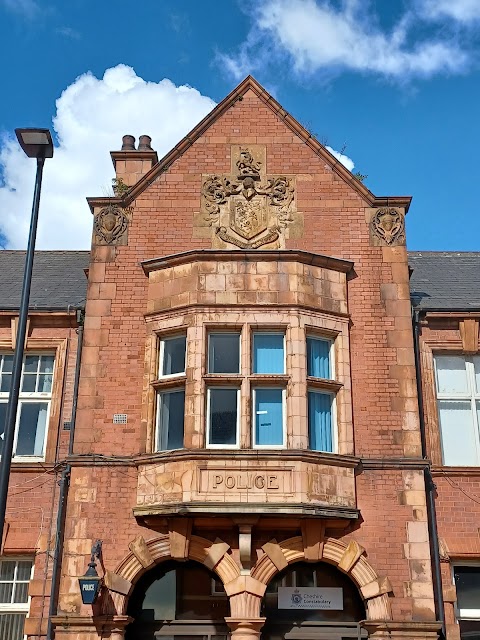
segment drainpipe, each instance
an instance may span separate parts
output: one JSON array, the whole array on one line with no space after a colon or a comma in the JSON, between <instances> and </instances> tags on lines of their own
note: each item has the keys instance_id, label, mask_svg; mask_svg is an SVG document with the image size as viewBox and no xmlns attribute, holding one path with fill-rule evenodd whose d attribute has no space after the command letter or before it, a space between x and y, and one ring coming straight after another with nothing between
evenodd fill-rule
<instances>
[{"instance_id":1,"label":"drainpipe","mask_svg":"<svg viewBox=\"0 0 480 640\"><path fill-rule=\"evenodd\" d=\"M60 493L57 514L56 532L49 610L46 640L53 640L53 631L52 616L56 615L58 611L58 604L60 581L60 573L64 539L65 527L66 510L71 471L71 465L67 463L61 477L60 483ZM78 335L73 394L71 420L69 440L68 457L73 453L74 435L78 398L78 393L84 326L84 309L78 309L77 312Z\"/></svg>"},{"instance_id":2,"label":"drainpipe","mask_svg":"<svg viewBox=\"0 0 480 640\"><path fill-rule=\"evenodd\" d=\"M442 623L441 635L446 638L445 612L443 596L439 546L435 499L436 487L431 473L430 466L424 468L424 475L426 495L427 516L429 533L431 557L433 586L437 619ZM420 356L420 329L419 320L420 312L412 307L412 320L414 340L414 349L417 391L420 427L422 454L423 459L427 458L427 451L423 396Z\"/></svg>"}]
</instances>

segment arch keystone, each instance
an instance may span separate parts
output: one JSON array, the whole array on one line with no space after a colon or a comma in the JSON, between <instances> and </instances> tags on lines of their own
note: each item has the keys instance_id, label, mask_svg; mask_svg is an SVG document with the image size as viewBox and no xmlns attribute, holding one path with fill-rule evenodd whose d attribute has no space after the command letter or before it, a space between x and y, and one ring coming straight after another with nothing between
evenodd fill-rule
<instances>
[{"instance_id":1,"label":"arch keystone","mask_svg":"<svg viewBox=\"0 0 480 640\"><path fill-rule=\"evenodd\" d=\"M144 538L140 535L128 544L128 547L135 557L144 568L148 568L152 566L155 562Z\"/></svg>"},{"instance_id":2,"label":"arch keystone","mask_svg":"<svg viewBox=\"0 0 480 640\"><path fill-rule=\"evenodd\" d=\"M287 567L288 563L279 544L277 543L276 539L272 539L272 540L266 543L261 547L266 554L274 564L278 571L281 571Z\"/></svg>"},{"instance_id":3,"label":"arch keystone","mask_svg":"<svg viewBox=\"0 0 480 640\"><path fill-rule=\"evenodd\" d=\"M208 569L213 570L219 564L223 557L228 551L230 549L230 545L223 541L219 538L216 538L215 542L209 547L208 551L203 563Z\"/></svg>"},{"instance_id":4,"label":"arch keystone","mask_svg":"<svg viewBox=\"0 0 480 640\"><path fill-rule=\"evenodd\" d=\"M371 582L362 586L360 590L365 600L367 600L374 597L392 592L393 590L392 586L388 577L383 576L379 576L378 578Z\"/></svg>"},{"instance_id":5,"label":"arch keystone","mask_svg":"<svg viewBox=\"0 0 480 640\"><path fill-rule=\"evenodd\" d=\"M325 523L320 520L307 519L302 521L301 529L304 552L304 559L308 562L317 562L322 559L325 534Z\"/></svg>"},{"instance_id":6,"label":"arch keystone","mask_svg":"<svg viewBox=\"0 0 480 640\"><path fill-rule=\"evenodd\" d=\"M168 524L169 528L170 554L172 559L185 559L189 557L189 549L192 525L192 521L190 519L182 518L170 518Z\"/></svg>"},{"instance_id":7,"label":"arch keystone","mask_svg":"<svg viewBox=\"0 0 480 640\"><path fill-rule=\"evenodd\" d=\"M347 573L351 570L354 565L365 551L365 549L355 541L351 540L346 548L337 567Z\"/></svg>"}]
</instances>

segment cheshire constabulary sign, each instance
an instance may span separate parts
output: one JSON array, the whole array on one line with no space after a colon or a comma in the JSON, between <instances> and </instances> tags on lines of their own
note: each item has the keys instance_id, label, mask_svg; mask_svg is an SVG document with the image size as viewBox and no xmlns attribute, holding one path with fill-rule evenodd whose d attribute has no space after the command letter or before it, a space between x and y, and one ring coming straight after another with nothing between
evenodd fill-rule
<instances>
[{"instance_id":1,"label":"cheshire constabulary sign","mask_svg":"<svg viewBox=\"0 0 480 640\"><path fill-rule=\"evenodd\" d=\"M343 610L343 592L342 588L324 587L278 587L278 609L310 609L333 610Z\"/></svg>"}]
</instances>

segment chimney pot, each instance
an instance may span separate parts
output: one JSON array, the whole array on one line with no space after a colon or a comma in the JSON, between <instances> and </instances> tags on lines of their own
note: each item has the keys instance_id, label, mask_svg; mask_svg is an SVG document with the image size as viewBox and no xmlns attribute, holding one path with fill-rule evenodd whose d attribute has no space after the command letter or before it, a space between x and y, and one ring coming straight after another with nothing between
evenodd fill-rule
<instances>
[{"instance_id":1,"label":"chimney pot","mask_svg":"<svg viewBox=\"0 0 480 640\"><path fill-rule=\"evenodd\" d=\"M122 146L121 150L124 151L135 151L135 137L131 135L124 135L122 139Z\"/></svg>"},{"instance_id":2,"label":"chimney pot","mask_svg":"<svg viewBox=\"0 0 480 640\"><path fill-rule=\"evenodd\" d=\"M151 146L151 137L147 135L141 135L139 139L139 143L138 150L141 151L153 151L153 150Z\"/></svg>"}]
</instances>

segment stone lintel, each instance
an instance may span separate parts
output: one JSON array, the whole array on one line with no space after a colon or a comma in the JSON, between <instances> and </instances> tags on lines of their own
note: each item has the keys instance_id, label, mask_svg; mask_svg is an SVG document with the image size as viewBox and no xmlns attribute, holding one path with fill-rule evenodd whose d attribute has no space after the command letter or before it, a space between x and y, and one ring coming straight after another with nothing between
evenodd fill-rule
<instances>
[{"instance_id":1,"label":"stone lintel","mask_svg":"<svg viewBox=\"0 0 480 640\"><path fill-rule=\"evenodd\" d=\"M149 568L154 564L154 560L147 545L143 536L139 535L134 540L130 542L128 546L133 554L144 568Z\"/></svg>"}]
</instances>

